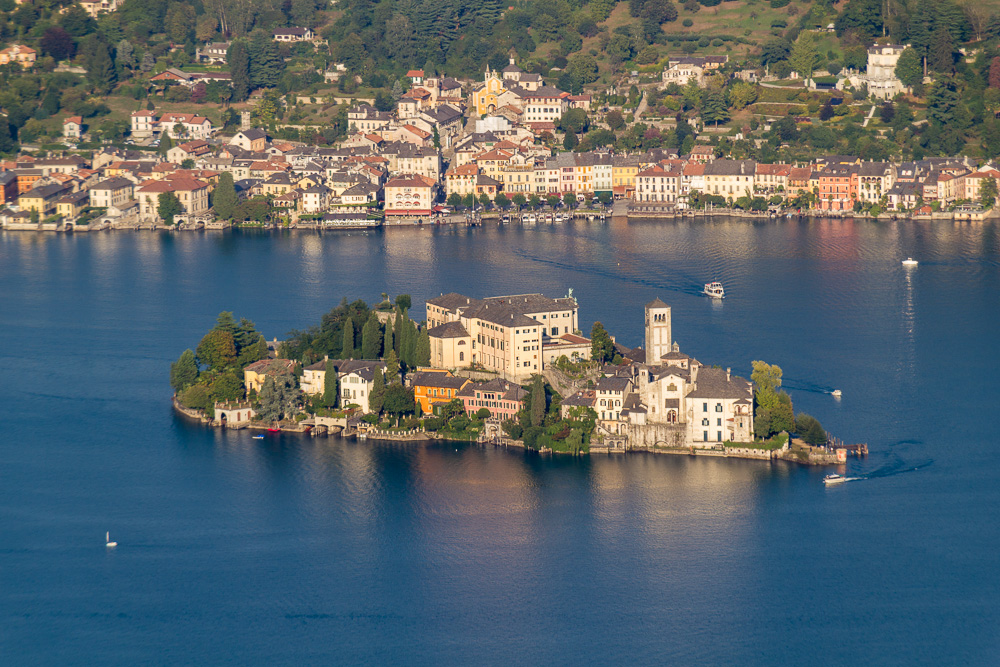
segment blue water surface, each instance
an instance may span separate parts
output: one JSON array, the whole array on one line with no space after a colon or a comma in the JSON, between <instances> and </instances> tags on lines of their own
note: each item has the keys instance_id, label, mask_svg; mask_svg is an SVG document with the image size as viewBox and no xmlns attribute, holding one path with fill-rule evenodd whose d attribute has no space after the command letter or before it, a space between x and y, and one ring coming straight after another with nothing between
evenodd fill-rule
<instances>
[{"instance_id":1,"label":"blue water surface","mask_svg":"<svg viewBox=\"0 0 1000 667\"><path fill-rule=\"evenodd\" d=\"M1000 242L995 224L833 221L746 222L721 219L706 222L584 223L535 228L397 229L366 233L105 233L66 235L0 233L0 658L6 664L997 664L1000 660L1000 492L996 419L1000 398ZM532 292L561 296L573 287L585 331L598 319L625 345L642 341L643 304L658 296L673 307L674 333L684 352L747 376L754 358L779 364L796 405L847 442L868 442L872 454L847 468L865 480L825 489L821 469L748 461L645 455L566 459L451 444L412 445L218 431L183 422L169 410L168 365L208 329L221 309L252 319L269 339L315 323L344 296L375 301L381 293L412 293L418 320L426 298L453 290L475 296ZM729 298L717 304L699 295L703 282L723 281ZM907 255L921 260L916 270L899 265ZM105 549L105 530L120 545Z\"/></svg>"}]
</instances>

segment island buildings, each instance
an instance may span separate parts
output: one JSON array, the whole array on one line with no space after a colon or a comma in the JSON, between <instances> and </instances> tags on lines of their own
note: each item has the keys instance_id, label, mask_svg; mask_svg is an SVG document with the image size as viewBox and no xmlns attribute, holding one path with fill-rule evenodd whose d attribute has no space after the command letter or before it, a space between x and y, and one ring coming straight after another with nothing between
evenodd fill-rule
<instances>
[{"instance_id":1,"label":"island buildings","mask_svg":"<svg viewBox=\"0 0 1000 667\"><path fill-rule=\"evenodd\" d=\"M590 342L578 335L578 304L571 294L563 298L552 299L539 294L511 295L478 299L451 292L428 300L426 304L426 318L431 347L431 365L438 368L480 367L516 382L525 380L542 371L546 366L545 348L559 349L561 354L589 357Z\"/></svg>"},{"instance_id":2,"label":"island buildings","mask_svg":"<svg viewBox=\"0 0 1000 667\"><path fill-rule=\"evenodd\" d=\"M749 442L753 440L753 387L751 382L732 374L731 370L707 366L682 352L672 335L671 307L658 298L645 305L645 349L624 350L631 362L620 366L609 366L594 388L584 389L566 398L561 404L564 411L579 407L592 408L597 416L598 434L619 449L646 449L687 447L714 448L728 442Z\"/></svg>"}]
</instances>

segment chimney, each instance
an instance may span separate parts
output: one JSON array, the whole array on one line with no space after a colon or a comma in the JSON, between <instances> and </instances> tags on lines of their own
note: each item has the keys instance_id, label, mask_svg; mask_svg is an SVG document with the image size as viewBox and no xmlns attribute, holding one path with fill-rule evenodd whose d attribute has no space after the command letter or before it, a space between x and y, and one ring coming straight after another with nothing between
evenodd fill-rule
<instances>
[{"instance_id":1,"label":"chimney","mask_svg":"<svg viewBox=\"0 0 1000 667\"><path fill-rule=\"evenodd\" d=\"M727 381L730 381L731 372L731 368L727 367L726 371L726 375Z\"/></svg>"},{"instance_id":2,"label":"chimney","mask_svg":"<svg viewBox=\"0 0 1000 667\"><path fill-rule=\"evenodd\" d=\"M329 361L329 357L328 355L324 355L324 362L325 362Z\"/></svg>"}]
</instances>

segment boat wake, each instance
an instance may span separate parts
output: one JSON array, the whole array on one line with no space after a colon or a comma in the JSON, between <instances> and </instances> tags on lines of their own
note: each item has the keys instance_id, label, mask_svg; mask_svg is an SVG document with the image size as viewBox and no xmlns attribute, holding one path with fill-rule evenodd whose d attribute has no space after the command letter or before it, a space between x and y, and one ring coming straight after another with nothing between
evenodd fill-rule
<instances>
[{"instance_id":1,"label":"boat wake","mask_svg":"<svg viewBox=\"0 0 1000 667\"><path fill-rule=\"evenodd\" d=\"M889 477L919 471L927 468L934 464L934 459L928 458L915 462L911 459L905 459L896 452L892 451L887 454L889 460L878 468L864 475L865 479L876 479ZM914 441L897 442L897 446L915 445L921 443Z\"/></svg>"}]
</instances>

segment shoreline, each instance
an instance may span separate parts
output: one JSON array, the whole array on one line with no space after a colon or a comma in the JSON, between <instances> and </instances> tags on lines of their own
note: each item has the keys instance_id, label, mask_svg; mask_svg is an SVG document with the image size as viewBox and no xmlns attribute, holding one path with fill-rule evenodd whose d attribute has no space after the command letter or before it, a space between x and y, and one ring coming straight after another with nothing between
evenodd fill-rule
<instances>
[{"instance_id":1,"label":"shoreline","mask_svg":"<svg viewBox=\"0 0 1000 667\"><path fill-rule=\"evenodd\" d=\"M504 225L518 225L526 228L580 221L605 223L611 220L623 220L629 222L696 220L708 220L718 218L733 218L750 220L755 222L809 219L857 220L881 222L989 222L1000 218L1000 210L977 212L940 212L929 214L897 214L883 213L877 216L864 213L813 210L798 212L758 212L735 210L692 211L668 208L644 207L645 208L601 213L597 211L574 212L568 220L552 221L524 221L524 215L491 213L471 218L459 216L425 220L421 218L374 222L370 224L345 225L295 224L285 226L277 223L237 225L230 223L209 222L187 223L171 226L154 223L102 223L84 226L78 226L72 223L35 225L17 224L0 225L0 231L69 234L103 232L220 232L249 230L272 232L278 231L325 232L364 232L396 228L480 227L487 224Z\"/></svg>"},{"instance_id":2,"label":"shoreline","mask_svg":"<svg viewBox=\"0 0 1000 667\"><path fill-rule=\"evenodd\" d=\"M483 445L492 445L496 448L517 449L543 454L573 456L589 456L593 454L604 454L608 455L638 453L662 455L702 456L767 462L782 461L808 466L822 466L845 465L831 454L817 459L804 459L792 455L782 456L787 450L770 450L742 447L732 447L721 449L701 449L692 447L672 449L662 448L638 448L628 449L597 446L579 453L558 451L547 448L529 451L522 440L502 439L498 442L454 438L426 431L394 432L373 430L365 433L354 432L346 434L342 431L332 435L328 430L321 437L335 436L342 439L358 441L373 440L410 444L415 443L448 442ZM177 413L190 420L215 429L232 430L247 430L285 434L290 433L320 437L311 426L280 424L277 430L264 425L250 423L233 426L228 426L208 417L195 409L186 408L172 397L172 406Z\"/></svg>"}]
</instances>

